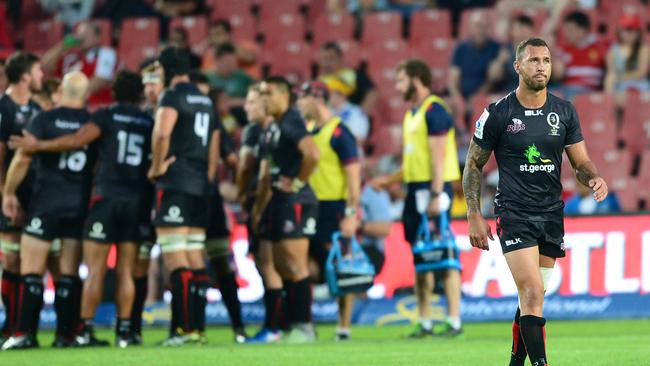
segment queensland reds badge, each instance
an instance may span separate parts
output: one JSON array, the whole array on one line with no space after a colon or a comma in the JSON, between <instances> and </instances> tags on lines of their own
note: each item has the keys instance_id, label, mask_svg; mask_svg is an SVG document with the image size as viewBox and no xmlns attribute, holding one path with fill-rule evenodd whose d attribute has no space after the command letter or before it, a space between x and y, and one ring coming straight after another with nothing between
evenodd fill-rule
<instances>
[{"instance_id":1,"label":"queensland reds badge","mask_svg":"<svg viewBox=\"0 0 650 366\"><path fill-rule=\"evenodd\" d=\"M560 136L559 132L560 126L560 119L558 114L554 112L552 112L548 114L547 118L547 122L551 129L550 130L549 135L554 136Z\"/></svg>"}]
</instances>

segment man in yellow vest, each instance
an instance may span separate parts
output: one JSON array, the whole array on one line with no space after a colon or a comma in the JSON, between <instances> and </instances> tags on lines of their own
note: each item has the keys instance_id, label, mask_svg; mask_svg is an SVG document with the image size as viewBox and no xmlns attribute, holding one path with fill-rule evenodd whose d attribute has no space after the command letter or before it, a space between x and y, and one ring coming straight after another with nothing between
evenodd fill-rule
<instances>
[{"instance_id":1,"label":"man in yellow vest","mask_svg":"<svg viewBox=\"0 0 650 366\"><path fill-rule=\"evenodd\" d=\"M451 111L444 101L431 93L432 74L425 61L410 59L401 63L396 70L396 88L412 106L405 114L403 126L403 160L401 169L391 175L375 179L372 183L377 188L386 187L398 182L403 182L408 186L408 191L402 219L404 227L405 239L413 246L416 242L422 214L427 213L429 217L439 216L441 212L449 210L451 187L449 183L461 179ZM416 291L419 317L416 329L410 334L408 338L422 338L433 334L431 297L434 281L432 272L416 273ZM448 314L445 324L445 330L441 335L455 336L462 335L462 329L460 317L460 293L461 279L459 270L451 268L444 271L444 284L448 305ZM458 251L453 249L453 255L457 260Z\"/></svg>"},{"instance_id":2,"label":"man in yellow vest","mask_svg":"<svg viewBox=\"0 0 650 366\"><path fill-rule=\"evenodd\" d=\"M341 119L333 114L328 106L329 94L327 86L320 82L307 82L301 88L297 105L307 122L313 125L311 130L321 155L317 168L310 178L309 182L319 201L319 218L316 229L316 234L310 243L310 253L320 266L321 270L324 269L333 232L340 231L343 237L352 237L358 228L357 213L361 188L361 173L357 143L349 129L343 124ZM349 340L353 300L353 294L338 298L339 312L339 319L336 335L337 340Z\"/></svg>"}]
</instances>

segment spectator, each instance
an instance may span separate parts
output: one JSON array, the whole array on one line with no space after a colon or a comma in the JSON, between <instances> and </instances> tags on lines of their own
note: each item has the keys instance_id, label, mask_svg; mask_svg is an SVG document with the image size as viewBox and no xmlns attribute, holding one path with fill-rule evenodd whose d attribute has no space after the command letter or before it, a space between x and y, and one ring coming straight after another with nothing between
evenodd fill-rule
<instances>
[{"instance_id":1,"label":"spectator","mask_svg":"<svg viewBox=\"0 0 650 366\"><path fill-rule=\"evenodd\" d=\"M202 61L200 57L194 53L192 51L189 44L189 36L186 29L182 27L176 27L170 31L168 39L168 46L186 49L190 57L190 63L191 69L200 69Z\"/></svg>"},{"instance_id":2,"label":"spectator","mask_svg":"<svg viewBox=\"0 0 650 366\"><path fill-rule=\"evenodd\" d=\"M348 85L352 86L352 92L348 98L351 103L358 105L364 110L367 115L371 113L378 99L378 93L373 83L366 73L359 69L355 69L345 66L343 62L343 52L340 46L336 42L330 41L321 45L318 57L319 78L330 75L335 75L344 80Z\"/></svg>"},{"instance_id":3,"label":"spectator","mask_svg":"<svg viewBox=\"0 0 650 366\"><path fill-rule=\"evenodd\" d=\"M219 88L211 88L208 93L208 95L213 102L214 107L217 115L218 115L222 125L226 132L232 136L236 132L238 125L238 121L236 117L232 114L231 110L228 105L230 104L229 97L223 89Z\"/></svg>"},{"instance_id":4,"label":"spectator","mask_svg":"<svg viewBox=\"0 0 650 366\"><path fill-rule=\"evenodd\" d=\"M173 17L191 15L195 14L199 14L205 11L204 0L155 0L154 8L157 12L165 17Z\"/></svg>"},{"instance_id":5,"label":"spectator","mask_svg":"<svg viewBox=\"0 0 650 366\"><path fill-rule=\"evenodd\" d=\"M393 220L391 216L391 202L390 195L385 190L376 190L367 183L362 192L360 202L362 210L362 219L360 229L363 236L361 243L367 253L375 266L376 273L380 273L383 266L384 259L383 254L385 250L384 240L390 233Z\"/></svg>"},{"instance_id":6,"label":"spectator","mask_svg":"<svg viewBox=\"0 0 650 366\"><path fill-rule=\"evenodd\" d=\"M117 56L115 51L112 47L101 46L100 34L101 30L99 26L91 22L83 22L77 28L75 34L66 37L43 56L42 61L45 72L54 73L60 77L71 71L80 71L88 77L89 81L88 93L89 93L88 103L92 105L108 104L112 102L111 85L117 66Z\"/></svg>"},{"instance_id":7,"label":"spectator","mask_svg":"<svg viewBox=\"0 0 650 366\"><path fill-rule=\"evenodd\" d=\"M462 105L464 100L469 102L474 95L482 94L488 91L489 85L487 77L489 65L498 57L501 47L498 42L490 38L490 24L487 16L482 11L475 11L470 18L469 34L469 38L456 46L452 58L448 85L454 106L458 108Z\"/></svg>"},{"instance_id":8,"label":"spectator","mask_svg":"<svg viewBox=\"0 0 650 366\"><path fill-rule=\"evenodd\" d=\"M237 61L240 68L249 75L256 79L261 79L261 74L257 57L260 51L258 45L252 40L239 41L235 42L232 37L232 29L230 24L226 19L221 19L214 22L210 27L208 31L208 38L204 42L203 49L205 50L202 62L202 71L210 70L214 68L215 60L215 49L223 44L230 43L234 44L236 49Z\"/></svg>"},{"instance_id":9,"label":"spectator","mask_svg":"<svg viewBox=\"0 0 650 366\"><path fill-rule=\"evenodd\" d=\"M566 202L564 210L565 214L570 215L584 215L603 214L616 213L622 211L617 197L614 192L610 191L606 199L601 202L596 202L593 196L593 190L579 182L577 183L578 191L570 198Z\"/></svg>"},{"instance_id":10,"label":"spectator","mask_svg":"<svg viewBox=\"0 0 650 366\"><path fill-rule=\"evenodd\" d=\"M340 118L356 139L359 147L362 147L369 135L370 125L369 119L365 112L358 106L350 102L348 98L354 88L345 82L346 81L334 75L323 77L322 80L327 86L330 91L330 103L333 113Z\"/></svg>"},{"instance_id":11,"label":"spectator","mask_svg":"<svg viewBox=\"0 0 650 366\"><path fill-rule=\"evenodd\" d=\"M118 27L122 22L123 19L131 17L146 17L157 16L151 5L149 0L113 0L109 1L98 1L105 4L99 7L95 14L96 17L101 18L107 18L111 20L114 27Z\"/></svg>"},{"instance_id":12,"label":"spectator","mask_svg":"<svg viewBox=\"0 0 650 366\"><path fill-rule=\"evenodd\" d=\"M523 14L516 17L512 23L510 34L510 46L502 48L497 58L490 65L488 72L488 79L494 91L503 92L509 92L515 90L518 85L518 75L515 71L513 66L515 59L515 51L517 46L520 42L533 36L534 32L534 24L532 19L528 16Z\"/></svg>"},{"instance_id":13,"label":"spectator","mask_svg":"<svg viewBox=\"0 0 650 366\"><path fill-rule=\"evenodd\" d=\"M68 29L72 29L76 24L89 19L93 11L95 4L95 0L40 0L41 7L48 12L55 14L55 19L65 24Z\"/></svg>"},{"instance_id":14,"label":"spectator","mask_svg":"<svg viewBox=\"0 0 650 366\"><path fill-rule=\"evenodd\" d=\"M232 43L226 43L217 47L215 51L216 61L212 71L206 73L212 88L216 88L223 89L228 96L229 102L228 107L232 109L234 107L242 108L249 86L255 82L251 77L239 68L237 63L236 48Z\"/></svg>"},{"instance_id":15,"label":"spectator","mask_svg":"<svg viewBox=\"0 0 650 366\"><path fill-rule=\"evenodd\" d=\"M607 55L607 70L604 85L605 91L609 93L616 92L617 103L623 107L625 93L627 90L632 89L642 92L646 92L650 90L650 83L647 78L650 62L650 48L644 43L643 36L642 25L639 16L635 14L624 14L619 22L618 41L611 47Z\"/></svg>"},{"instance_id":16,"label":"spectator","mask_svg":"<svg viewBox=\"0 0 650 366\"><path fill-rule=\"evenodd\" d=\"M553 77L560 82L561 86L555 89L563 94L565 98L571 100L577 94L601 89L605 70L605 48L596 35L590 33L591 22L585 12L575 11L565 17L563 23L563 33L566 43L558 45L557 54L553 61Z\"/></svg>"}]
</instances>

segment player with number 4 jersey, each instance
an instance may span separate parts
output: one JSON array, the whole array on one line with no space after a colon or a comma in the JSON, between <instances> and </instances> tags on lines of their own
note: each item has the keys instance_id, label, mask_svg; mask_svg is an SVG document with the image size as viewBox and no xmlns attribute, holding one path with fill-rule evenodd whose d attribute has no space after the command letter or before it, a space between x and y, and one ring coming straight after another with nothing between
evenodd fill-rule
<instances>
[{"instance_id":1,"label":"player with number 4 jersey","mask_svg":"<svg viewBox=\"0 0 650 366\"><path fill-rule=\"evenodd\" d=\"M117 293L116 298L118 310L116 344L123 348L132 343L130 317L134 294L133 274L140 237L141 213L149 204L147 174L153 124L152 118L137 107L144 88L139 75L124 70L117 74L112 89L116 105L100 109L91 116L89 121L73 134L69 134L50 140L39 140L27 132L24 137L13 137L10 144L27 152L58 152L73 151L96 141L98 149L98 163L94 184L94 188L84 232L84 262L88 265L89 273L84 285L81 314L82 324L76 331L75 346L92 346L109 345L94 338L92 322L96 308L101 300L108 255L112 243L117 243Z\"/></svg>"}]
</instances>

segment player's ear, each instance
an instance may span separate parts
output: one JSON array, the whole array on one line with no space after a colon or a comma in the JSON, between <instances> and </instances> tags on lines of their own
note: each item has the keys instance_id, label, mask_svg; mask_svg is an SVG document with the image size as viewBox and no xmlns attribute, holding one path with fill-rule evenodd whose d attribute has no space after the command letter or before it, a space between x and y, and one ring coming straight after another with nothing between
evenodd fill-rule
<instances>
[{"instance_id":1,"label":"player's ear","mask_svg":"<svg viewBox=\"0 0 650 366\"><path fill-rule=\"evenodd\" d=\"M516 73L519 74L520 72L519 68L520 68L519 62L516 58L515 61L513 63L513 67Z\"/></svg>"}]
</instances>

